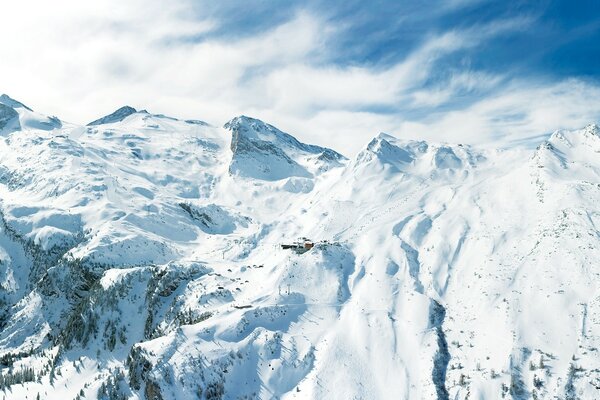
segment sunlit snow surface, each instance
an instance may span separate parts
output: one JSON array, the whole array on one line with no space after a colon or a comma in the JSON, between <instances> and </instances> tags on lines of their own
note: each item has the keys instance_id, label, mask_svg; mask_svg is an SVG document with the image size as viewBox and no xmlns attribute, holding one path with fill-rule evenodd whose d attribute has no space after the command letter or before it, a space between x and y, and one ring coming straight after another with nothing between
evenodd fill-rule
<instances>
[{"instance_id":1,"label":"sunlit snow surface","mask_svg":"<svg viewBox=\"0 0 600 400\"><path fill-rule=\"evenodd\" d=\"M220 128L198 121L186 121L129 109L89 126L78 126L42 115L7 97L0 97L0 134L0 305L0 365L5 399L59 398L208 399L296 398L301 399L395 399L600 398L600 289L600 130L592 125L576 132L558 131L535 148L478 149L465 145L405 141L380 133L351 161L329 149L307 145L261 121L239 116ZM280 249L279 245L301 237L326 242L301 255ZM33 368L33 380L23 368Z\"/></svg>"}]
</instances>

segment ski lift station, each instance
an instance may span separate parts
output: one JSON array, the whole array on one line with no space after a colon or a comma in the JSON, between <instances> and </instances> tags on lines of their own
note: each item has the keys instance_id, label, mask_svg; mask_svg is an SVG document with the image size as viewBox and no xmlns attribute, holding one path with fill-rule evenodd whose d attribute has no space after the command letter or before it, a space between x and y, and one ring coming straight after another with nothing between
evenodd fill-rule
<instances>
[{"instance_id":1,"label":"ski lift station","mask_svg":"<svg viewBox=\"0 0 600 400\"><path fill-rule=\"evenodd\" d=\"M302 254L305 253L314 247L315 243L307 238L301 238L293 243L287 244L280 244L281 248L285 250L291 250L298 254Z\"/></svg>"}]
</instances>

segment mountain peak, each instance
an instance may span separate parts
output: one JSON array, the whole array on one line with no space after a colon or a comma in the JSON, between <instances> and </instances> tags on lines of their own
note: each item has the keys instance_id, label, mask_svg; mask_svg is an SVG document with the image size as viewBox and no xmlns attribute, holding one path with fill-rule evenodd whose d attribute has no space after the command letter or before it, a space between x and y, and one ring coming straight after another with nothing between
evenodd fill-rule
<instances>
[{"instance_id":1,"label":"mountain peak","mask_svg":"<svg viewBox=\"0 0 600 400\"><path fill-rule=\"evenodd\" d=\"M234 118L225 124L224 128L231 132L231 148L233 155L229 173L265 180L277 180L292 176L303 177L312 177L317 170L324 171L338 164L344 157L335 151L318 146L302 143L294 137L260 120L243 115Z\"/></svg>"},{"instance_id":2,"label":"mountain peak","mask_svg":"<svg viewBox=\"0 0 600 400\"><path fill-rule=\"evenodd\" d=\"M87 124L88 126L99 125L118 122L135 113L138 112L135 108L126 105L118 109L112 113L98 119Z\"/></svg>"},{"instance_id":3,"label":"mountain peak","mask_svg":"<svg viewBox=\"0 0 600 400\"><path fill-rule=\"evenodd\" d=\"M397 143L398 139L393 136L382 132L376 136L367 144L366 149L361 152L357 157L357 159L363 162L367 162L371 160L375 157L386 163L392 163L397 162L408 163L412 162L414 158L411 153Z\"/></svg>"},{"instance_id":4,"label":"mountain peak","mask_svg":"<svg viewBox=\"0 0 600 400\"><path fill-rule=\"evenodd\" d=\"M0 129L3 135L20 130L35 129L49 131L62 127L62 122L56 117L48 116L35 112L29 107L5 94L0 95Z\"/></svg>"},{"instance_id":5,"label":"mountain peak","mask_svg":"<svg viewBox=\"0 0 600 400\"><path fill-rule=\"evenodd\" d=\"M13 108L24 108L32 112L31 108L28 107L22 103L12 98L6 94L1 94L0 97L0 104Z\"/></svg>"},{"instance_id":6,"label":"mountain peak","mask_svg":"<svg viewBox=\"0 0 600 400\"><path fill-rule=\"evenodd\" d=\"M234 118L224 124L224 128L229 130L234 133L241 133L245 136L249 136L257 140L259 133L280 133L284 135L288 135L271 125L266 123L261 120L243 115Z\"/></svg>"},{"instance_id":7,"label":"mountain peak","mask_svg":"<svg viewBox=\"0 0 600 400\"><path fill-rule=\"evenodd\" d=\"M327 150L336 154L336 157L340 160L346 157L332 150L315 145L306 144L298 140L293 136L280 130L274 126L264 122L261 120L243 115L231 119L225 124L223 128L230 130L233 136L232 141L232 147L235 141L247 139L255 141L259 141L270 142L276 144L283 149L300 151L313 154L319 154Z\"/></svg>"},{"instance_id":8,"label":"mountain peak","mask_svg":"<svg viewBox=\"0 0 600 400\"><path fill-rule=\"evenodd\" d=\"M225 127L228 128L236 125L252 123L257 123L263 125L267 125L267 124L260 120L255 118L244 115L240 115L233 118L225 124Z\"/></svg>"},{"instance_id":9,"label":"mountain peak","mask_svg":"<svg viewBox=\"0 0 600 400\"><path fill-rule=\"evenodd\" d=\"M397 140L397 138L389 134L382 132L379 133L379 134L375 136L374 140L384 140L390 142L390 141L393 142Z\"/></svg>"},{"instance_id":10,"label":"mountain peak","mask_svg":"<svg viewBox=\"0 0 600 400\"><path fill-rule=\"evenodd\" d=\"M548 140L538 146L538 150L547 150L545 149L553 150L547 145L564 146L571 148L584 144L585 145L598 146L598 139L600 139L600 128L597 124L593 123L580 129L572 130L558 130L552 133L548 139Z\"/></svg>"}]
</instances>

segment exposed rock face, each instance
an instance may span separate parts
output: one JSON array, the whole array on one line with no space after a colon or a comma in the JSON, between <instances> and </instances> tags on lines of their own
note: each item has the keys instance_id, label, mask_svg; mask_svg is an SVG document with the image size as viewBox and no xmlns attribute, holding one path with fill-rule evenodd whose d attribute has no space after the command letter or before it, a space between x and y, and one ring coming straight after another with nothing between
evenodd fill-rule
<instances>
[{"instance_id":1,"label":"exposed rock face","mask_svg":"<svg viewBox=\"0 0 600 400\"><path fill-rule=\"evenodd\" d=\"M22 103L12 98L5 94L1 94L3 95L0 95L0 103L10 107L13 108L23 108L27 110L32 111L31 108L28 107Z\"/></svg>"},{"instance_id":2,"label":"exposed rock face","mask_svg":"<svg viewBox=\"0 0 600 400\"><path fill-rule=\"evenodd\" d=\"M233 154L229 169L229 173L264 180L277 180L290 177L310 177L334 166L339 166L344 157L332 150L302 143L289 134L285 133L270 125L252 118L243 116L236 117L223 126L231 132L231 150Z\"/></svg>"},{"instance_id":3,"label":"exposed rock face","mask_svg":"<svg viewBox=\"0 0 600 400\"><path fill-rule=\"evenodd\" d=\"M99 125L111 123L119 122L138 111L134 108L129 106L123 106L112 113L87 124L89 126Z\"/></svg>"},{"instance_id":4,"label":"exposed rock face","mask_svg":"<svg viewBox=\"0 0 600 400\"><path fill-rule=\"evenodd\" d=\"M13 108L0 103L0 131L9 126L16 123L18 125L18 114ZM14 130L18 130L18 126L15 125Z\"/></svg>"}]
</instances>

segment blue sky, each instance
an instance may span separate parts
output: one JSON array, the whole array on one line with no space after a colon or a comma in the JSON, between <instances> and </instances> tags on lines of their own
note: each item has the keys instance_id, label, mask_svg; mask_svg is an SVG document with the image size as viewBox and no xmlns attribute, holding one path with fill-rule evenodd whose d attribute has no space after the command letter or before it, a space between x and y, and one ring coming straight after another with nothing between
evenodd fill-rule
<instances>
[{"instance_id":1,"label":"blue sky","mask_svg":"<svg viewBox=\"0 0 600 400\"><path fill-rule=\"evenodd\" d=\"M6 7L6 23L0 24L0 44L4 54L0 69L0 89L40 111L74 122L87 122L124 104L185 118L200 118L217 125L240 113L259 117L307 141L333 147L351 156L382 130L400 137L490 145L516 143L562 128L575 128L600 120L600 1L535 1L491 2L471 0L428 1L246 1L146 0L82 2L67 0L48 2L26 0Z\"/></svg>"},{"instance_id":2,"label":"blue sky","mask_svg":"<svg viewBox=\"0 0 600 400\"><path fill-rule=\"evenodd\" d=\"M501 71L508 68L516 73L540 73L555 77L578 75L593 77L599 75L600 59L597 53L600 36L600 3L596 1L559 2L555 1L499 2L471 1L456 2L440 1L310 1L301 3L254 0L245 2L233 1L214 2L210 5L198 4L195 8L199 18L208 15L220 20L220 26L206 37L239 38L266 31L293 18L299 11L309 12L320 16L330 24L341 27L329 44L331 52L327 61L340 64L383 66L399 62L420 46L427 37L453 30L465 30L503 20L522 19L526 21L520 28L491 39L476 49L467 49L449 60L454 67L461 68L468 62L470 67L496 71Z\"/></svg>"}]
</instances>

